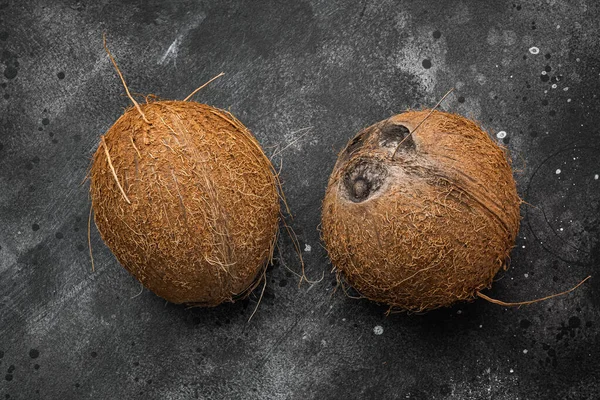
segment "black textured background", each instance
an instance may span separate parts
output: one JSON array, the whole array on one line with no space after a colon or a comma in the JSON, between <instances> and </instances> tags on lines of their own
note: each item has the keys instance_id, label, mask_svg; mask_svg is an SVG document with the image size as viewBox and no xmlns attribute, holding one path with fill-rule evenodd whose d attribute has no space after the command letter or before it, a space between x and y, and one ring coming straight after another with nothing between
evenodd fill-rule
<instances>
[{"instance_id":1,"label":"black textured background","mask_svg":"<svg viewBox=\"0 0 600 400\"><path fill-rule=\"evenodd\" d=\"M569 288L589 274L596 275L600 263L599 58L600 12L597 0L489 1L202 1L0 1L1 88L0 93L0 398L5 399L518 399L600 399L600 275L570 295L514 310L479 301L423 315L384 315L386 308L333 293L335 277L319 239L320 202L337 153L359 129L410 107L431 106L451 87L457 88L441 108L475 118L510 150L521 196L523 221L509 271L501 274L489 294L510 302L539 297ZM269 155L284 147L282 177L310 278L323 280L297 288L298 264L288 238L282 237L282 255L269 270L265 296L252 322L247 323L258 297L212 309L187 309L167 303L144 289L117 262L92 229L97 272L92 273L87 250L88 194L83 178L99 138L130 103L101 45L103 31L132 91L180 100L221 70L227 74L200 93L196 100L230 110L253 131Z\"/></svg>"}]
</instances>

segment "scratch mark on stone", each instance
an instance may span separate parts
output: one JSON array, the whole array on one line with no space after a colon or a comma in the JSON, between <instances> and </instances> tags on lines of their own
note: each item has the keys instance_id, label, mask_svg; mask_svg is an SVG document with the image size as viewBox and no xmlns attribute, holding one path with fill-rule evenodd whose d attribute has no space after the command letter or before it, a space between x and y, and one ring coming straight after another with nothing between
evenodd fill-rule
<instances>
[{"instance_id":1,"label":"scratch mark on stone","mask_svg":"<svg viewBox=\"0 0 600 400\"><path fill-rule=\"evenodd\" d=\"M176 66L176 61L179 51L181 45L185 36L192 30L198 27L206 17L206 14L202 13L195 16L193 20L182 29L159 60L157 64L165 65L172 59Z\"/></svg>"},{"instance_id":2,"label":"scratch mark on stone","mask_svg":"<svg viewBox=\"0 0 600 400\"><path fill-rule=\"evenodd\" d=\"M169 61L171 59L176 60L181 42L183 37L183 35L179 35L171 44L167 50L163 55L160 60L159 63L163 65Z\"/></svg>"}]
</instances>

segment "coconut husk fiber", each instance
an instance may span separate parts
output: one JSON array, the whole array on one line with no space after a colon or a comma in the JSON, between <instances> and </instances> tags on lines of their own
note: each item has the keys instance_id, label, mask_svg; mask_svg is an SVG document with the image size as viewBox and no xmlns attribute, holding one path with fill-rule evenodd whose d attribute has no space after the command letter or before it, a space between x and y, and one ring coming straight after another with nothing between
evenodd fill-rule
<instances>
[{"instance_id":1,"label":"coconut husk fiber","mask_svg":"<svg viewBox=\"0 0 600 400\"><path fill-rule=\"evenodd\" d=\"M95 222L102 238L122 265L148 289L170 302L212 306L245 296L255 287L272 256L278 229L280 210L276 176L269 160L250 131L230 113L207 105L191 101L158 101L129 108L104 135L94 156L90 172L90 190Z\"/></svg>"},{"instance_id":2,"label":"coconut husk fiber","mask_svg":"<svg viewBox=\"0 0 600 400\"><path fill-rule=\"evenodd\" d=\"M339 155L328 184L322 210L322 236L335 269L339 276L367 298L403 310L420 312L474 299L479 290L490 287L493 278L500 269L505 268L519 228L520 203L507 154L474 122L461 116L439 111L424 110L406 112L375 124L359 132Z\"/></svg>"}]
</instances>

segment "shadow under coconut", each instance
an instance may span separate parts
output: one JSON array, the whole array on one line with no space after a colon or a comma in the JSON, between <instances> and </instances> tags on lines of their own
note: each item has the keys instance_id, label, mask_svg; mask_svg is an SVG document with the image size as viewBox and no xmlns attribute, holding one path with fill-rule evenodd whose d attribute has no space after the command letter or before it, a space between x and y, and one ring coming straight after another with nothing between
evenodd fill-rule
<instances>
[{"instance_id":1,"label":"shadow under coconut","mask_svg":"<svg viewBox=\"0 0 600 400\"><path fill-rule=\"evenodd\" d=\"M479 329L484 320L496 319L497 313L503 308L490 304L480 298L470 302L458 302L449 307L444 307L420 313L392 310L386 305L379 304L365 298L356 299L342 294L344 306L352 309L352 313L361 314L365 316L381 316L382 322L390 329L399 330L414 329L427 336L448 338L449 334L460 336L468 332ZM348 288L348 295L353 296L360 296L352 288ZM490 306L496 308L496 310L490 310Z\"/></svg>"},{"instance_id":2,"label":"shadow under coconut","mask_svg":"<svg viewBox=\"0 0 600 400\"><path fill-rule=\"evenodd\" d=\"M258 277L259 281L255 288L244 297L231 302L227 302L211 307L189 305L172 303L156 295L146 288L143 289L138 298L145 303L144 310L154 310L153 314L165 314L176 323L181 323L190 328L202 326L219 326L229 325L245 329L253 319L259 317L261 310L274 304L274 296L273 289L268 286L274 271L279 265L276 260L267 268L265 278ZM268 282L264 287L264 279Z\"/></svg>"}]
</instances>

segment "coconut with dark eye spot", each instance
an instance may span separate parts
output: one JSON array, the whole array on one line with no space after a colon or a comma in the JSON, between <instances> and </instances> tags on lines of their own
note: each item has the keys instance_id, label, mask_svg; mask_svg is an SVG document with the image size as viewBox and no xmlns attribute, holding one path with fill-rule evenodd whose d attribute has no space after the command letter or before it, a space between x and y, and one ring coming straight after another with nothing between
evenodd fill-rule
<instances>
[{"instance_id":1,"label":"coconut with dark eye spot","mask_svg":"<svg viewBox=\"0 0 600 400\"><path fill-rule=\"evenodd\" d=\"M340 154L329 181L323 205L322 236L337 273L366 298L404 310L420 312L474 299L479 290L489 287L495 274L505 266L519 229L520 203L507 154L475 122L457 115L436 111L425 110L406 112L375 124L359 133Z\"/></svg>"}]
</instances>

